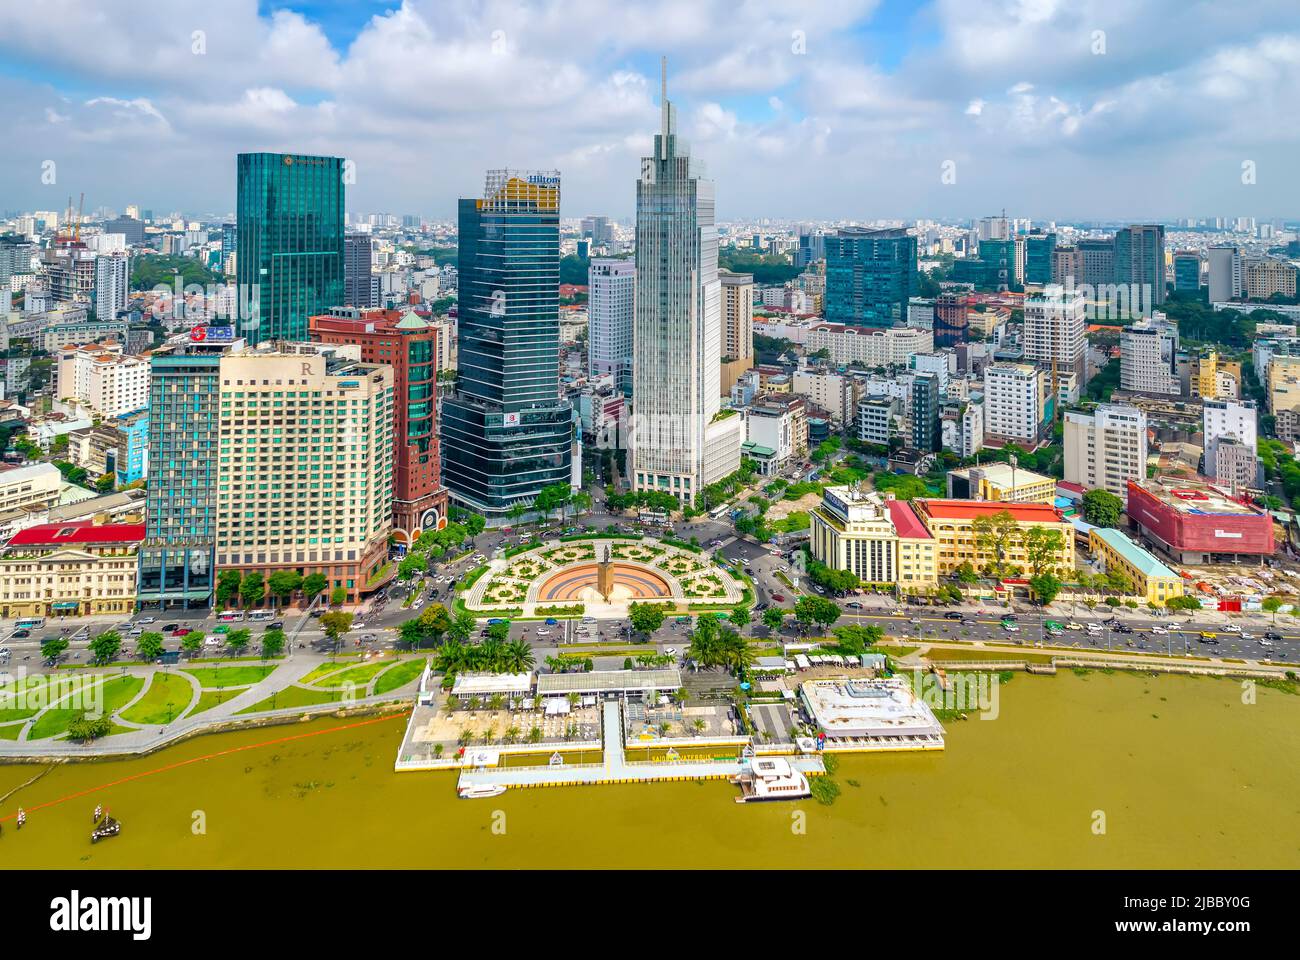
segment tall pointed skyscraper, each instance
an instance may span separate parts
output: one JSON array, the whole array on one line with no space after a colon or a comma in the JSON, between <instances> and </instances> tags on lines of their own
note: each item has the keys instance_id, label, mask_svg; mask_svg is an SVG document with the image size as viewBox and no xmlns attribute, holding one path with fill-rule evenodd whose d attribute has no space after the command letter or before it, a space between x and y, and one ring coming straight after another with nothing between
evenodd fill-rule
<instances>
[{"instance_id":1,"label":"tall pointed skyscraper","mask_svg":"<svg viewBox=\"0 0 1300 960\"><path fill-rule=\"evenodd\" d=\"M714 187L676 135L675 112L666 95L666 65L663 69L661 130L654 140L654 156L643 158L637 188L636 256L636 295L634 329L634 417L630 440L632 489L669 492L683 502L692 502L702 488L738 470L744 427L737 412L720 410L721 286L718 274Z\"/></svg>"}]
</instances>

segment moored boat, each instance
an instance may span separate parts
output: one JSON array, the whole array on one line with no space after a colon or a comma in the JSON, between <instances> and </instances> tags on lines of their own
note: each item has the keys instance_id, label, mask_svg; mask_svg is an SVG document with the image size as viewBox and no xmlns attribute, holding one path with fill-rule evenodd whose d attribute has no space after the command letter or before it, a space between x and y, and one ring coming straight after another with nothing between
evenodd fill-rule
<instances>
[{"instance_id":1,"label":"moored boat","mask_svg":"<svg viewBox=\"0 0 1300 960\"><path fill-rule=\"evenodd\" d=\"M459 788L458 795L461 799L467 799L488 798L498 796L506 791L506 786L498 784L471 784Z\"/></svg>"},{"instance_id":2,"label":"moored boat","mask_svg":"<svg viewBox=\"0 0 1300 960\"><path fill-rule=\"evenodd\" d=\"M811 790L807 777L791 766L789 760L779 757L759 757L750 761L747 768L732 779L732 783L740 786L742 793L735 800L739 803L772 800L793 800L811 796Z\"/></svg>"}]
</instances>

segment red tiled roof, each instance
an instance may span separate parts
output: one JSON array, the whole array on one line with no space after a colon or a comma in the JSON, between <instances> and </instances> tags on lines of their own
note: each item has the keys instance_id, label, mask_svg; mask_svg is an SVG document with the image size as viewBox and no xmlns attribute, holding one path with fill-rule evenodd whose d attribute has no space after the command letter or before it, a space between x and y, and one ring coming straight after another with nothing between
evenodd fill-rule
<instances>
[{"instance_id":1,"label":"red tiled roof","mask_svg":"<svg viewBox=\"0 0 1300 960\"><path fill-rule=\"evenodd\" d=\"M931 534L919 518L909 502L897 500L886 500L886 505L897 534L902 538L919 539L932 539Z\"/></svg>"},{"instance_id":2,"label":"red tiled roof","mask_svg":"<svg viewBox=\"0 0 1300 960\"><path fill-rule=\"evenodd\" d=\"M934 499L916 500L917 507L935 519L970 520L980 516L987 516L1006 511L1018 522L1061 523L1063 518L1052 505L1032 503L1011 503L999 501L979 501Z\"/></svg>"},{"instance_id":3,"label":"red tiled roof","mask_svg":"<svg viewBox=\"0 0 1300 960\"><path fill-rule=\"evenodd\" d=\"M15 534L9 542L8 546L50 546L68 544L138 543L143 540L146 526L142 523L105 524L97 525L87 521L76 523L58 524L44 524L24 529Z\"/></svg>"},{"instance_id":4,"label":"red tiled roof","mask_svg":"<svg viewBox=\"0 0 1300 960\"><path fill-rule=\"evenodd\" d=\"M1081 494L1086 493L1086 488L1077 483L1062 480L1058 480L1056 484L1057 489L1062 489Z\"/></svg>"}]
</instances>

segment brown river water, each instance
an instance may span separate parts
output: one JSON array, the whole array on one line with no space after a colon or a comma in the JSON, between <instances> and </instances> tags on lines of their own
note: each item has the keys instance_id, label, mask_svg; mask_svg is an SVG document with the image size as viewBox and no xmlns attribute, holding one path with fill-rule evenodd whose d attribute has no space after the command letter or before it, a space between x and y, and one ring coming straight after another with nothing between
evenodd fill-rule
<instances>
[{"instance_id":1,"label":"brown river water","mask_svg":"<svg viewBox=\"0 0 1300 960\"><path fill-rule=\"evenodd\" d=\"M201 737L141 759L62 765L0 804L0 868L31 867L453 867L895 867L1300 867L1300 696L1259 688L1255 704L1242 703L1242 684L1230 680L1065 673L1052 678L1017 675L1001 689L998 719L954 721L943 753L842 757L834 777L842 792L834 803L735 804L735 788L719 782L534 789L485 800L458 801L451 773L393 773L392 765L406 717L365 721L335 719ZM123 824L122 834L91 847L89 835L94 805L103 803ZM0 797L39 772L39 766L0 765ZM30 816L20 833L11 819L21 804Z\"/></svg>"}]
</instances>

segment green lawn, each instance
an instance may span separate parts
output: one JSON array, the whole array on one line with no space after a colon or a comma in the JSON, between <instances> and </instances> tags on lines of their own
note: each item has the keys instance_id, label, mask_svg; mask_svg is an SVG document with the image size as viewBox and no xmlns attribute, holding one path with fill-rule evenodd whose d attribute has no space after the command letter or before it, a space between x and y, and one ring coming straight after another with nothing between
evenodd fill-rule
<instances>
[{"instance_id":1,"label":"green lawn","mask_svg":"<svg viewBox=\"0 0 1300 960\"><path fill-rule=\"evenodd\" d=\"M377 660L369 663L358 665L336 673L331 674L316 682L314 686L325 688L339 688L349 684L355 685L359 695L364 695L364 690L375 676L392 665L392 661L386 660Z\"/></svg>"},{"instance_id":2,"label":"green lawn","mask_svg":"<svg viewBox=\"0 0 1300 960\"><path fill-rule=\"evenodd\" d=\"M300 678L295 682L306 685L312 685L321 678L335 672L353 667L355 664L346 659L341 662L329 662L321 664L304 676Z\"/></svg>"},{"instance_id":3,"label":"green lawn","mask_svg":"<svg viewBox=\"0 0 1300 960\"><path fill-rule=\"evenodd\" d=\"M99 681L100 688L99 695L101 699L103 712L110 716L123 705L131 700L144 685L144 679L130 676L122 676ZM48 709L39 717L33 726L29 738L33 740L54 737L66 733L71 722L86 712L84 705L74 709L59 707Z\"/></svg>"},{"instance_id":4,"label":"green lawn","mask_svg":"<svg viewBox=\"0 0 1300 960\"><path fill-rule=\"evenodd\" d=\"M22 722L8 724L4 726L0 726L0 740L17 740L18 737L24 725Z\"/></svg>"},{"instance_id":5,"label":"green lawn","mask_svg":"<svg viewBox=\"0 0 1300 960\"><path fill-rule=\"evenodd\" d=\"M143 697L120 715L123 720L144 725L165 724L179 717L188 705L192 695L191 683L182 675L158 672L153 676L149 687Z\"/></svg>"},{"instance_id":6,"label":"green lawn","mask_svg":"<svg viewBox=\"0 0 1300 960\"><path fill-rule=\"evenodd\" d=\"M224 689L204 690L193 708L185 717L191 717L217 706L241 694L248 687L231 687Z\"/></svg>"},{"instance_id":7,"label":"green lawn","mask_svg":"<svg viewBox=\"0 0 1300 960\"><path fill-rule=\"evenodd\" d=\"M418 678L423 670L425 663L425 659L417 658L399 662L383 673L375 683L374 691L376 695L385 693L398 688Z\"/></svg>"},{"instance_id":8,"label":"green lawn","mask_svg":"<svg viewBox=\"0 0 1300 960\"><path fill-rule=\"evenodd\" d=\"M276 695L237 712L244 714L276 709L316 705L341 701L344 697L344 692L340 690L329 690L307 689L295 686L291 686L281 691Z\"/></svg>"},{"instance_id":9,"label":"green lawn","mask_svg":"<svg viewBox=\"0 0 1300 960\"><path fill-rule=\"evenodd\" d=\"M188 668L184 671L197 679L203 688L213 688L235 686L246 686L259 682L276 669L275 665L242 665L237 666L206 668Z\"/></svg>"}]
</instances>

